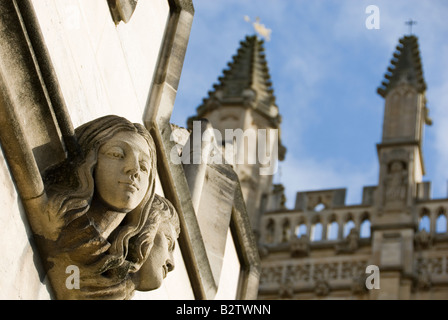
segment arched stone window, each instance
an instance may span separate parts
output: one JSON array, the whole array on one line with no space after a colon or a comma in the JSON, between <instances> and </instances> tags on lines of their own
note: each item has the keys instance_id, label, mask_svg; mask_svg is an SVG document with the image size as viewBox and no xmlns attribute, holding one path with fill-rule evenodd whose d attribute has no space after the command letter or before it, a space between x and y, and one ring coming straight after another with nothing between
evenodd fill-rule
<instances>
[{"instance_id":1,"label":"arched stone window","mask_svg":"<svg viewBox=\"0 0 448 320\"><path fill-rule=\"evenodd\" d=\"M360 226L360 238L367 238L371 237L371 223L369 219L367 218L365 218L362 222Z\"/></svg>"},{"instance_id":2,"label":"arched stone window","mask_svg":"<svg viewBox=\"0 0 448 320\"><path fill-rule=\"evenodd\" d=\"M339 225L338 225L337 221L334 220L327 225L327 239L330 240L337 240L338 238Z\"/></svg>"},{"instance_id":3,"label":"arched stone window","mask_svg":"<svg viewBox=\"0 0 448 320\"><path fill-rule=\"evenodd\" d=\"M299 238L303 235L306 235L307 233L307 227L305 223L303 222L301 223L297 226L295 230L295 235L296 233L297 238Z\"/></svg>"},{"instance_id":4,"label":"arched stone window","mask_svg":"<svg viewBox=\"0 0 448 320\"><path fill-rule=\"evenodd\" d=\"M352 218L350 217L347 221L344 226L343 234L344 238L346 238L350 232L351 229L354 228L355 228L355 224Z\"/></svg>"},{"instance_id":5,"label":"arched stone window","mask_svg":"<svg viewBox=\"0 0 448 320\"><path fill-rule=\"evenodd\" d=\"M273 219L269 219L266 225L266 238L265 236L266 243L272 243L274 242L275 228L275 222Z\"/></svg>"},{"instance_id":6,"label":"arched stone window","mask_svg":"<svg viewBox=\"0 0 448 320\"><path fill-rule=\"evenodd\" d=\"M290 240L291 236L291 227L289 219L285 219L283 222L282 227L282 242L287 242Z\"/></svg>"},{"instance_id":7,"label":"arched stone window","mask_svg":"<svg viewBox=\"0 0 448 320\"><path fill-rule=\"evenodd\" d=\"M419 225L418 230L420 231L424 230L429 233L430 231L430 223L429 210L425 208L424 208L421 213L419 221Z\"/></svg>"},{"instance_id":8,"label":"arched stone window","mask_svg":"<svg viewBox=\"0 0 448 320\"><path fill-rule=\"evenodd\" d=\"M438 211L438 216L436 222L436 233L446 233L447 231L447 218L446 213L444 208L440 208Z\"/></svg>"},{"instance_id":9,"label":"arched stone window","mask_svg":"<svg viewBox=\"0 0 448 320\"><path fill-rule=\"evenodd\" d=\"M311 232L311 241L318 241L322 240L323 228L322 224L319 220L312 225Z\"/></svg>"}]
</instances>

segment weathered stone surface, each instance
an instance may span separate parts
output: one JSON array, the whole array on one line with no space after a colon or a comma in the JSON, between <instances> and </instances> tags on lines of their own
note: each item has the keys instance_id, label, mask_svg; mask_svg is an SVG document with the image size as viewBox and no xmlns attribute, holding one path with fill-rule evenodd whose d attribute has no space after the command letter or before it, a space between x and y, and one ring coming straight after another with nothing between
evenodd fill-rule
<instances>
[{"instance_id":1,"label":"weathered stone surface","mask_svg":"<svg viewBox=\"0 0 448 320\"><path fill-rule=\"evenodd\" d=\"M25 212L13 181L10 176L9 169L3 156L3 152L0 149L0 206L2 209L0 213L0 224L4 230L0 234L0 239L4 245L2 251L2 259L0 259L0 295L0 299L4 300L17 299L47 299L51 298L51 288L46 286L45 272L41 264L39 255L37 251Z\"/></svg>"},{"instance_id":2,"label":"weathered stone surface","mask_svg":"<svg viewBox=\"0 0 448 320\"><path fill-rule=\"evenodd\" d=\"M169 272L173 270L175 264L172 254L180 229L177 213L169 201L154 193L157 173L155 144L148 131L140 124L134 124L123 118L115 116L105 116L80 126L75 132L82 152L78 159L69 159L60 165L50 168L45 176L48 201L42 209L44 213L42 218L47 220L39 223L43 228L35 229L52 286L58 299L131 299L135 290L145 291L157 289ZM73 279L73 286L67 284L67 268L73 268L77 271Z\"/></svg>"}]
</instances>

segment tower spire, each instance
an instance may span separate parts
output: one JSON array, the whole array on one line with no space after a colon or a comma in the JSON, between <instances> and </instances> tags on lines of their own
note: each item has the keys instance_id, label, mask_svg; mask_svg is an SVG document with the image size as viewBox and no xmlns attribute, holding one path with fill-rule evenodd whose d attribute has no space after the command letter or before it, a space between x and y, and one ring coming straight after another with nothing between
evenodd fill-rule
<instances>
[{"instance_id":1,"label":"tower spire","mask_svg":"<svg viewBox=\"0 0 448 320\"><path fill-rule=\"evenodd\" d=\"M272 186L273 175L277 169L277 161L284 161L286 149L281 142L280 126L281 120L275 97L264 51L264 41L254 35L245 37L223 73L196 111L196 115L188 119L187 124L189 128L194 130L193 121L207 119L215 130L220 133L223 153L229 158L234 159L232 165L238 176L247 211L255 235L259 229L259 217L262 211L261 204L273 193ZM266 174L266 169L274 169ZM269 159L265 160L266 155Z\"/></svg>"},{"instance_id":2,"label":"tower spire","mask_svg":"<svg viewBox=\"0 0 448 320\"><path fill-rule=\"evenodd\" d=\"M213 90L208 92L208 96L197 109L197 116L194 118L200 118L205 114L221 106L231 106L237 104L252 108L270 121L275 127L279 126L281 119L278 110L267 63L264 52L264 41L257 38L254 34L253 36L248 36L242 41L236 55L234 55L232 61L228 63L228 68L223 71L223 76L218 78L218 83L213 86Z\"/></svg>"},{"instance_id":3,"label":"tower spire","mask_svg":"<svg viewBox=\"0 0 448 320\"><path fill-rule=\"evenodd\" d=\"M395 87L400 84L406 83L414 87L419 93L423 93L426 89L426 84L423 76L423 72L418 43L418 40L416 36L411 35L409 36L405 36L399 40L400 44L396 47L397 51L393 54L393 58L391 61L391 66L387 69L388 71L385 75L385 79L377 91L383 98Z\"/></svg>"},{"instance_id":4,"label":"tower spire","mask_svg":"<svg viewBox=\"0 0 448 320\"><path fill-rule=\"evenodd\" d=\"M412 35L401 38L391 61L391 66L385 76L382 86L378 88L378 93L385 99L382 139L381 143L377 145L380 164L380 173L377 200L380 207L379 212L410 212L414 200L417 196L418 186L425 172L423 153L423 136L425 124L431 124L428 114L425 94L426 88L417 37Z\"/></svg>"}]
</instances>

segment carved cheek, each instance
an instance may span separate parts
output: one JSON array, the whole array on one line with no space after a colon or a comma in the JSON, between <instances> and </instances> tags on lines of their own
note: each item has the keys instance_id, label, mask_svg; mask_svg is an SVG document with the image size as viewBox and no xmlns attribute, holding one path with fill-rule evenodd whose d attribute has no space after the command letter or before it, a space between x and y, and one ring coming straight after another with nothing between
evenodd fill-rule
<instances>
[{"instance_id":1,"label":"carved cheek","mask_svg":"<svg viewBox=\"0 0 448 320\"><path fill-rule=\"evenodd\" d=\"M160 232L158 232L154 240L154 243L147 261L151 264L151 273L147 275L151 277L154 284L159 286L163 280L164 274L164 268L166 257L167 247L164 241L166 242L164 235Z\"/></svg>"},{"instance_id":2,"label":"carved cheek","mask_svg":"<svg viewBox=\"0 0 448 320\"><path fill-rule=\"evenodd\" d=\"M133 191L129 189L126 189L126 185L120 185L119 181L124 179L123 170L124 165L122 160L116 159L111 159L104 155L99 155L97 164L94 175L95 181L95 187L97 194L104 203L112 209L125 212L133 209L140 203L146 192L146 190Z\"/></svg>"},{"instance_id":3,"label":"carved cheek","mask_svg":"<svg viewBox=\"0 0 448 320\"><path fill-rule=\"evenodd\" d=\"M111 187L110 186L114 180L114 174L117 170L115 161L111 161L101 154L98 158L97 165L95 169L95 174L94 176L95 180L95 184L98 190L104 192Z\"/></svg>"}]
</instances>

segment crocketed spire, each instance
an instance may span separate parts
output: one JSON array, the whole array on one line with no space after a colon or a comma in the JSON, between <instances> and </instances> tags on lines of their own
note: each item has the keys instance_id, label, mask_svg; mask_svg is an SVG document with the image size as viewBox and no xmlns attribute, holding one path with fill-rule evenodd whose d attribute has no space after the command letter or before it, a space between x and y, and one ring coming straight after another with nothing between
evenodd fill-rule
<instances>
[{"instance_id":1,"label":"crocketed spire","mask_svg":"<svg viewBox=\"0 0 448 320\"><path fill-rule=\"evenodd\" d=\"M377 90L377 91L383 98L396 86L402 83L407 83L414 87L419 93L423 93L426 89L426 84L424 78L417 37L413 35L405 36L399 40L400 44L398 45L391 61L392 66L388 67L388 71L385 75L385 79Z\"/></svg>"},{"instance_id":2,"label":"crocketed spire","mask_svg":"<svg viewBox=\"0 0 448 320\"><path fill-rule=\"evenodd\" d=\"M223 76L218 78L219 82L213 86L213 90L208 92L208 97L204 99L202 104L197 109L197 115L193 118L200 118L207 113L221 106L237 105L241 105L252 108L268 119L275 127L279 126L281 120L276 103L263 46L264 41L257 38L257 36L247 36L244 41L241 41L237 54L233 56L233 60L228 65L229 68L223 71Z\"/></svg>"}]
</instances>

